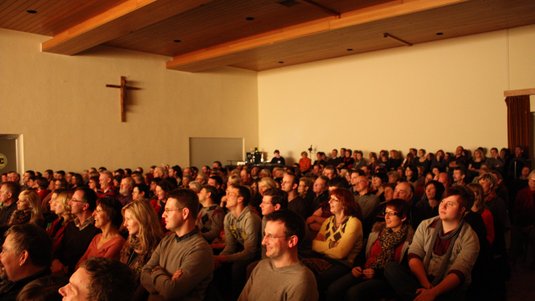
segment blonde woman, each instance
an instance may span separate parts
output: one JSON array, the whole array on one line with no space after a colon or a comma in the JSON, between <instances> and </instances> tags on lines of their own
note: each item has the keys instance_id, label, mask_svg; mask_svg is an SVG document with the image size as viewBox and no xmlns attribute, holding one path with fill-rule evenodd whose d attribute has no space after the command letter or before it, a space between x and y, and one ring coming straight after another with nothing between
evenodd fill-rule
<instances>
[{"instance_id":1,"label":"blonde woman","mask_svg":"<svg viewBox=\"0 0 535 301\"><path fill-rule=\"evenodd\" d=\"M44 218L42 212L41 205L41 201L37 193L31 189L20 192L17 203L17 208L12 214L9 220L8 225L10 226L18 224L32 223L42 227L44 227Z\"/></svg>"},{"instance_id":2,"label":"blonde woman","mask_svg":"<svg viewBox=\"0 0 535 301\"><path fill-rule=\"evenodd\" d=\"M163 232L155 212L147 202L141 201L135 201L128 204L122 208L122 214L124 219L123 226L128 232L128 237L120 253L120 261L126 264L135 272L138 278L144 264L150 259L153 251L163 236Z\"/></svg>"},{"instance_id":3,"label":"blonde woman","mask_svg":"<svg viewBox=\"0 0 535 301\"><path fill-rule=\"evenodd\" d=\"M52 240L52 246L53 254L61 243L63 236L65 230L67 226L74 218L70 211L70 206L68 206L68 201L72 198L73 192L69 190L57 190L52 193L50 204L50 210L56 214L57 218L48 226L46 230L48 234Z\"/></svg>"}]
</instances>

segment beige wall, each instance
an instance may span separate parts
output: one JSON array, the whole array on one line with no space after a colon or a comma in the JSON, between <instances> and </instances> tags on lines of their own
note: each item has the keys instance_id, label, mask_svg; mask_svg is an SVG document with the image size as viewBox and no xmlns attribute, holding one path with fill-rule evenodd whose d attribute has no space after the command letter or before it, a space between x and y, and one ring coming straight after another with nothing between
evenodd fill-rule
<instances>
[{"instance_id":1,"label":"beige wall","mask_svg":"<svg viewBox=\"0 0 535 301\"><path fill-rule=\"evenodd\" d=\"M520 28L434 42L289 67L258 73L259 104L259 128L260 146L270 153L278 147L283 155L298 158L301 151L306 149L312 144L316 149L325 151L342 146L370 151L397 148L405 152L411 147L423 147L432 152L441 148L452 152L457 145L473 148L478 146L493 147L502 147L507 145L506 120L506 110L503 95L505 89L535 88L535 26Z\"/></svg>"},{"instance_id":2,"label":"beige wall","mask_svg":"<svg viewBox=\"0 0 535 301\"><path fill-rule=\"evenodd\" d=\"M104 165L110 168L144 166L165 163L187 165L189 161L188 137L244 137L246 151L258 146L270 154L278 147L284 156L295 157L312 144L318 151L343 146L362 149L366 151L395 148L405 151L410 147L452 150L460 143L466 147L506 145L506 112L502 95L504 90L535 87L535 25L513 29L358 55L289 67L258 73L228 68L206 73L189 73L166 70L164 66L167 57L157 56L104 47L73 57L40 52L40 43L49 38L0 29L0 134L23 134L25 167L40 170L45 168L75 170ZM117 84L122 74L143 90L131 92L127 109L127 123L119 122L119 90L103 87L108 83Z\"/></svg>"},{"instance_id":3,"label":"beige wall","mask_svg":"<svg viewBox=\"0 0 535 301\"><path fill-rule=\"evenodd\" d=\"M104 47L73 57L40 52L40 43L49 38L0 29L0 134L23 134L25 168L40 170L47 168L81 171L91 166L106 166L110 168L143 166L166 163L188 165L189 161L188 137L244 137L246 149L258 145L257 73L229 68L207 73L197 74L165 70L165 62L170 58ZM127 109L127 123L121 123L119 109L119 90L106 88L105 84L118 84L122 74L143 90L131 92Z\"/></svg>"}]
</instances>

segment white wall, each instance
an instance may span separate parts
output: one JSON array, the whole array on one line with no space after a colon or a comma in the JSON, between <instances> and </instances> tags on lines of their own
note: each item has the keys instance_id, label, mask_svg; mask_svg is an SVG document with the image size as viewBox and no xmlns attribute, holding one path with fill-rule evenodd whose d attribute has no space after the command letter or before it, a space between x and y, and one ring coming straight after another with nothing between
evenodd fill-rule
<instances>
[{"instance_id":1,"label":"white wall","mask_svg":"<svg viewBox=\"0 0 535 301\"><path fill-rule=\"evenodd\" d=\"M46 168L81 171L91 166L106 166L110 168L158 165L163 163L187 165L189 161L188 137L244 137L246 149L258 145L257 73L231 68L197 74L166 70L165 63L169 57L152 55L105 47L101 47L76 56L66 56L40 52L40 45L47 37L0 29L0 134L22 134L24 138L25 169L42 170ZM130 93L125 124L120 122L119 103L119 89L105 88L105 84L118 84L121 76L125 76L141 89Z\"/></svg>"},{"instance_id":2,"label":"white wall","mask_svg":"<svg viewBox=\"0 0 535 301\"><path fill-rule=\"evenodd\" d=\"M277 147L283 155L298 158L301 151L306 149L312 144L319 150L328 151L333 148L346 147L368 151L377 151L381 149L401 149L404 153L411 147L422 147L431 152L441 148L451 152L458 144L468 148L497 146L502 147L507 145L506 107L503 96L503 90L535 87L535 25L505 31L501 31L351 56L261 72L258 76L259 106L259 127L260 147L270 153Z\"/></svg>"}]
</instances>

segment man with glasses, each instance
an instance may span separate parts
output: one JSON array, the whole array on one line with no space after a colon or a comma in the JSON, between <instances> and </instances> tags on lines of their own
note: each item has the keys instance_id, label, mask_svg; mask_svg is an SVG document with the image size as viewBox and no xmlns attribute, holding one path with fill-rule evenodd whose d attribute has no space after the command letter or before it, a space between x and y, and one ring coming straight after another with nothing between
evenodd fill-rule
<instances>
[{"instance_id":1,"label":"man with glasses","mask_svg":"<svg viewBox=\"0 0 535 301\"><path fill-rule=\"evenodd\" d=\"M270 300L302 300L311 301L318 300L318 292L315 279L313 273L301 263L298 257L298 246L304 238L305 225L303 219L296 214L288 210L274 211L266 217L267 220L264 237L262 243L266 248L266 254L268 258L260 261L253 271L239 297L239 301L253 300L257 301Z\"/></svg>"},{"instance_id":2,"label":"man with glasses","mask_svg":"<svg viewBox=\"0 0 535 301\"><path fill-rule=\"evenodd\" d=\"M223 290L229 287L224 282L229 280L229 273L232 287L232 299L235 300L242 288L245 282L247 265L257 259L259 255L259 243L261 232L261 219L257 214L253 213L248 205L251 198L251 194L248 187L240 185L241 186L228 186L227 193L226 206L229 211L225 217L224 221L225 241L225 247L219 255L215 256L216 266L224 265L218 271L216 276Z\"/></svg>"},{"instance_id":3,"label":"man with glasses","mask_svg":"<svg viewBox=\"0 0 535 301\"><path fill-rule=\"evenodd\" d=\"M59 246L54 255L54 259L52 263L52 272L56 273L61 272L72 274L75 270L76 265L79 260L86 251L94 236L101 231L94 226L93 210L95 210L97 197L94 191L86 187L81 187L76 189L72 197L68 203L71 208L71 214L75 217L74 221L68 224L65 230L63 238Z\"/></svg>"},{"instance_id":4,"label":"man with glasses","mask_svg":"<svg viewBox=\"0 0 535 301\"><path fill-rule=\"evenodd\" d=\"M196 226L196 219L199 207L198 197L194 192L188 189L180 189L169 193L163 215L165 226L172 234L164 237L153 253L151 258L143 268L141 274L141 284L150 294L148 300L204 300L207 288L212 279L213 266L214 267L211 248L199 232Z\"/></svg>"}]
</instances>

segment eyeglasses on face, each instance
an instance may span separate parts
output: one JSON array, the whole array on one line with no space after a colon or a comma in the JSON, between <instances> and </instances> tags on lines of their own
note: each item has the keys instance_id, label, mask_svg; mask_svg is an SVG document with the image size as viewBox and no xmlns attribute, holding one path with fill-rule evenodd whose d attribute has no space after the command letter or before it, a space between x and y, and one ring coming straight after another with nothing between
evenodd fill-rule
<instances>
[{"instance_id":1,"label":"eyeglasses on face","mask_svg":"<svg viewBox=\"0 0 535 301\"><path fill-rule=\"evenodd\" d=\"M178 211L183 209L185 208L165 208L164 211L164 213L169 213L173 211Z\"/></svg>"}]
</instances>

